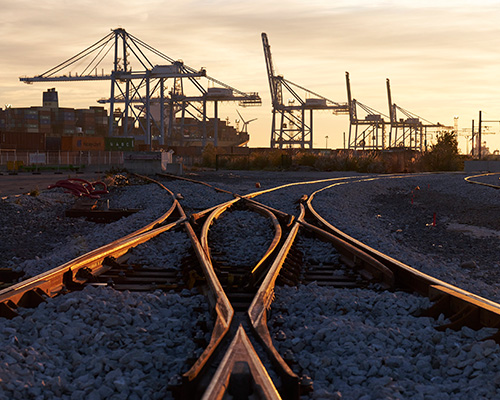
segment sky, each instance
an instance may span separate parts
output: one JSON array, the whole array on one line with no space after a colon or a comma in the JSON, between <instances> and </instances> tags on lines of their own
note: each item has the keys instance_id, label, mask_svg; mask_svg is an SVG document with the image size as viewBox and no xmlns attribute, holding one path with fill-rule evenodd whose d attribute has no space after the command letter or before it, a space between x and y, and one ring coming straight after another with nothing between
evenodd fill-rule
<instances>
[{"instance_id":1,"label":"sky","mask_svg":"<svg viewBox=\"0 0 500 400\"><path fill-rule=\"evenodd\" d=\"M245 120L258 118L248 126L251 147L268 147L271 139L271 100L261 37L262 31L267 33L276 72L291 81L334 101L346 103L345 72L349 71L353 98L384 114L389 114L385 79L390 79L393 102L426 120L453 126L456 116L460 135L467 135L474 119L477 127L480 109L484 120L500 121L500 1L484 0L377 0L276 0L272 2L261 0L186 0L175 2L160 0L145 0L140 2L79 0L0 0L0 106L25 107L41 105L43 91L54 86L59 93L60 107L84 108L97 105L96 100L110 96L110 84L83 82L38 83L27 85L19 81L19 77L39 75L80 52L110 33L112 29L121 28L175 60L180 59L194 69L205 68L208 75L244 92L258 92L262 100L262 106L242 108L233 103L222 103L218 114L234 125L238 110ZM322 111L314 114L314 147L343 148L343 132L349 129L349 118ZM482 135L491 152L500 148L500 122L483 123L494 134ZM462 153L470 148L464 136L458 136Z\"/></svg>"}]
</instances>

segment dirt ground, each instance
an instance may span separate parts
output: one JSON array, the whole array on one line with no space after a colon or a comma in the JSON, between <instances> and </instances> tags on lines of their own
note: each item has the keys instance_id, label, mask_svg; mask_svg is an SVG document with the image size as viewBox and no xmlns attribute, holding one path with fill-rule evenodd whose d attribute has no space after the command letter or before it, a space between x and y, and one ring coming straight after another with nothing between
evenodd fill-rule
<instances>
[{"instance_id":1,"label":"dirt ground","mask_svg":"<svg viewBox=\"0 0 500 400\"><path fill-rule=\"evenodd\" d=\"M99 180L105 176L99 173L89 172L81 174L71 173L56 174L52 172L46 172L39 174L34 174L27 172L21 172L16 175L10 175L4 172L0 177L0 198L7 196L16 195L30 192L34 190L46 190L48 186L56 183L57 181L70 178L75 178L84 179L90 182L94 182Z\"/></svg>"}]
</instances>

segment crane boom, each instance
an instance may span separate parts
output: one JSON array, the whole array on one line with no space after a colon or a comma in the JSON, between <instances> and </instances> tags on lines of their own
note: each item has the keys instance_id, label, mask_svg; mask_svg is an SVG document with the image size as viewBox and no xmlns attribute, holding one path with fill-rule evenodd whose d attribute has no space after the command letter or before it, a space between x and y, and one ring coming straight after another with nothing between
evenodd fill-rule
<instances>
[{"instance_id":1,"label":"crane boom","mask_svg":"<svg viewBox=\"0 0 500 400\"><path fill-rule=\"evenodd\" d=\"M390 81L387 77L386 82L387 90L389 109L389 114L391 123L395 123L396 121L395 110L394 106L392 102L391 92L390 85Z\"/></svg>"},{"instance_id":2,"label":"crane boom","mask_svg":"<svg viewBox=\"0 0 500 400\"><path fill-rule=\"evenodd\" d=\"M346 80L346 84L348 103L349 108L350 122L352 123L357 120L355 103L354 105L352 99L350 83L349 72L345 71Z\"/></svg>"},{"instance_id":3,"label":"crane boom","mask_svg":"<svg viewBox=\"0 0 500 400\"><path fill-rule=\"evenodd\" d=\"M266 64L267 71L273 107L276 107L282 104L279 87L279 81L275 74L270 47L267 35L264 31L261 35L263 44L264 53Z\"/></svg>"}]
</instances>

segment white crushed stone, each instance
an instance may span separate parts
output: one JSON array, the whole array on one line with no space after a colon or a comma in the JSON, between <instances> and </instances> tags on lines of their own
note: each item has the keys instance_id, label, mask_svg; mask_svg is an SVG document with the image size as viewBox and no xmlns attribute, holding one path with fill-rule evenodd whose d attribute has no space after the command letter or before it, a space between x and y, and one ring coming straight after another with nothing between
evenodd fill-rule
<instances>
[{"instance_id":1,"label":"white crushed stone","mask_svg":"<svg viewBox=\"0 0 500 400\"><path fill-rule=\"evenodd\" d=\"M139 264L146 268L171 269L179 269L183 258L188 256L191 246L191 242L185 231L178 231L170 230L159 235L149 241L137 246L130 251L130 256L126 262L130 264Z\"/></svg>"},{"instance_id":2,"label":"white crushed stone","mask_svg":"<svg viewBox=\"0 0 500 400\"><path fill-rule=\"evenodd\" d=\"M55 298L34 309L20 309L20 316L10 320L0 318L0 399L156 399L173 398L167 388L167 383L172 376L187 369L185 362L190 353L198 348L190 339L196 334L197 307L204 309L203 315L208 318L206 299L194 290L177 294L158 291L144 295L139 293L118 292L110 288L89 286L82 291Z\"/></svg>"},{"instance_id":3,"label":"white crushed stone","mask_svg":"<svg viewBox=\"0 0 500 400\"><path fill-rule=\"evenodd\" d=\"M421 308L429 307L429 299L400 292L374 292L364 289L341 289L333 290L312 284L306 286L294 287L277 287L271 315L277 315L284 309L284 326L273 328L271 316L270 323L271 336L281 329L286 335L286 341L273 340L280 354L290 349L299 361L293 370L300 375L308 375L313 379L315 391L308 397L314 399L330 399L334 398L371 400L376 399L467 399L473 398L492 399L500 395L500 346L491 340L478 341L495 333L495 329L485 329L474 331L466 327L457 332L449 330L442 332L435 330L435 326L445 321L443 315L437 320L424 317L415 317L410 314Z\"/></svg>"},{"instance_id":4,"label":"white crushed stone","mask_svg":"<svg viewBox=\"0 0 500 400\"><path fill-rule=\"evenodd\" d=\"M230 265L239 266L254 266L260 260L271 243L274 236L274 227L271 220L255 212L247 210L236 210L223 213L214 223L209 232L209 245L214 253L218 251L217 260L226 262Z\"/></svg>"}]
</instances>

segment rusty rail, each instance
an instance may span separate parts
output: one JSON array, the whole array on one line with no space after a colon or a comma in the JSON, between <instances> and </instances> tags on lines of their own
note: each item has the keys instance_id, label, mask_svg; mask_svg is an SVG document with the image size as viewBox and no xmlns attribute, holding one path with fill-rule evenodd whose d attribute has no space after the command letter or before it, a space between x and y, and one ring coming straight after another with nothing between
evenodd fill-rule
<instances>
[{"instance_id":1,"label":"rusty rail","mask_svg":"<svg viewBox=\"0 0 500 400\"><path fill-rule=\"evenodd\" d=\"M36 276L25 280L0 291L0 316L11 318L17 315L16 307L33 307L43 302L45 297L52 297L65 292L71 285L81 285L86 282L88 276L99 274L106 271L110 268L102 264L107 257L119 258L132 248L147 241L159 234L177 226L182 220L180 220L153 230L154 227L164 222L177 210L182 210L179 203L173 196L172 192L158 182L145 177L138 176L156 183L163 187L172 197L173 203L169 210L154 221L135 231L119 239Z\"/></svg>"},{"instance_id":2,"label":"rusty rail","mask_svg":"<svg viewBox=\"0 0 500 400\"><path fill-rule=\"evenodd\" d=\"M156 236L177 226L182 220L178 221L140 234L132 237L121 238L111 243L89 252L77 258L50 270L0 291L0 316L11 318L17 315L15 308L20 307L34 307L44 300L44 296L53 297L64 292L73 285L81 285L85 283L89 275L97 275L106 271L110 268L102 264L107 257L119 258L132 248L151 239Z\"/></svg>"},{"instance_id":3,"label":"rusty rail","mask_svg":"<svg viewBox=\"0 0 500 400\"><path fill-rule=\"evenodd\" d=\"M471 176L464 178L465 181L469 183L476 184L489 187L496 189L500 189L500 185L495 185L482 182L478 181L472 178L476 178L486 176L499 175L500 173L498 172L495 173L488 173Z\"/></svg>"},{"instance_id":4,"label":"rusty rail","mask_svg":"<svg viewBox=\"0 0 500 400\"><path fill-rule=\"evenodd\" d=\"M500 328L500 304L484 298L426 274L387 255L357 240L341 231L326 220L313 208L312 203L315 195L326 187L313 193L306 202L308 212L317 222L322 227L333 235L365 253L382 264L393 273L394 281L394 286L413 290L433 300L439 297L443 298L442 303L446 302L447 306L445 315L455 318L463 313L465 307L471 307L478 311L474 314L470 314L470 318L460 318L462 325L473 326L480 326L485 327ZM500 332L493 337L500 343Z\"/></svg>"}]
</instances>

